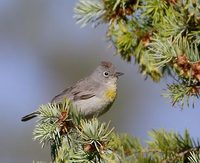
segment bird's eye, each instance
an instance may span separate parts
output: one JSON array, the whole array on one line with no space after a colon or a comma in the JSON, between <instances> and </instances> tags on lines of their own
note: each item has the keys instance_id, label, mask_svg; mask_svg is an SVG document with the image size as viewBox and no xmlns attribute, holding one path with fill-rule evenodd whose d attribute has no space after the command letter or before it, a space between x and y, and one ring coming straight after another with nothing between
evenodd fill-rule
<instances>
[{"instance_id":1,"label":"bird's eye","mask_svg":"<svg viewBox=\"0 0 200 163\"><path fill-rule=\"evenodd\" d=\"M109 76L109 72L106 71L103 73L104 77L108 77Z\"/></svg>"}]
</instances>

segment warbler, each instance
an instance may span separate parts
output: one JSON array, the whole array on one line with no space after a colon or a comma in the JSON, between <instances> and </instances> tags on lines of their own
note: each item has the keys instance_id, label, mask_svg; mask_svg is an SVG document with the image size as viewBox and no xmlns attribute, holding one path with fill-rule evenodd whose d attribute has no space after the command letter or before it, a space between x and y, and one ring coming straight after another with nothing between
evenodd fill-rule
<instances>
[{"instance_id":1,"label":"warbler","mask_svg":"<svg viewBox=\"0 0 200 163\"><path fill-rule=\"evenodd\" d=\"M58 104L60 103L66 98L72 101L72 103L78 110L83 116L87 118L98 117L108 111L112 105L116 98L117 92L117 87L118 77L124 74L121 72L117 72L116 68L111 62L107 61L102 61L100 65L96 68L92 74L85 78L80 80L73 85L74 86L69 87L56 96L52 99L51 103L54 103ZM40 113L37 111L34 112L25 116L20 120L25 121L32 119Z\"/></svg>"}]
</instances>

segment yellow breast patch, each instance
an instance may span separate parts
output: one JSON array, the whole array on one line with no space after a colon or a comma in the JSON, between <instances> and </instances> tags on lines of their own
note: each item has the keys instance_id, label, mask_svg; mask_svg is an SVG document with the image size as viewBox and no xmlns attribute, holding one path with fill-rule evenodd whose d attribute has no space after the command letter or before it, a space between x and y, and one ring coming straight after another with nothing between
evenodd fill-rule
<instances>
[{"instance_id":1,"label":"yellow breast patch","mask_svg":"<svg viewBox=\"0 0 200 163\"><path fill-rule=\"evenodd\" d=\"M112 88L107 89L105 93L105 96L107 100L112 101L116 98L117 93L117 89L112 87Z\"/></svg>"}]
</instances>

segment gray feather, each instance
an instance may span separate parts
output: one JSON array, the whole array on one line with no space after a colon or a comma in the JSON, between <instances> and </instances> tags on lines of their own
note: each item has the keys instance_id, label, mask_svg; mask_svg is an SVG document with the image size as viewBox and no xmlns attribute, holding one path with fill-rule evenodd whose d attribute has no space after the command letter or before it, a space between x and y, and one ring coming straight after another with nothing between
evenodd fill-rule
<instances>
[{"instance_id":1,"label":"gray feather","mask_svg":"<svg viewBox=\"0 0 200 163\"><path fill-rule=\"evenodd\" d=\"M83 80L78 81L75 85L66 89L59 94L53 98L51 102L60 103L65 98L67 98L73 101L80 100L85 100L91 98L95 96L99 87L100 87L100 83L95 81L90 78L86 78Z\"/></svg>"}]
</instances>

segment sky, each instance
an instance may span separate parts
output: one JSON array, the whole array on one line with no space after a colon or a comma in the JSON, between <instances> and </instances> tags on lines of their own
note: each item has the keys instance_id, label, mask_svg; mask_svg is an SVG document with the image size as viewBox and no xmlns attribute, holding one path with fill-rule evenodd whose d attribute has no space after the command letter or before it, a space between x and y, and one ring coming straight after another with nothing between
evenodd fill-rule
<instances>
[{"instance_id":1,"label":"sky","mask_svg":"<svg viewBox=\"0 0 200 163\"><path fill-rule=\"evenodd\" d=\"M200 120L199 116L200 112L198 101L195 104L195 108L186 108L182 111L178 106L174 107L170 104L170 100L161 96L165 91L166 85L169 81L165 78L159 83L153 83L150 78L146 80L139 72L136 64L123 61L120 56L115 54L115 50L110 47L110 43L106 41L105 35L107 26L103 24L93 29L90 25L83 28L78 25L73 17L73 9L77 1L55 0L36 0L32 1L22 0L15 1L9 0L0 0L0 91L0 132L0 162L9 163L19 163L37 161L50 161L50 152L48 146L42 149L38 141L33 141L32 132L36 123L35 119L24 124L20 120L22 116L35 110L42 104L46 104L58 93L83 77L90 74L98 65L103 60L112 61L118 70L126 74L120 78L118 88L118 96L114 104L108 113L100 117L100 121L111 121L111 125L115 127L115 131L121 133L126 132L139 138L143 142L149 140L148 131L164 128L169 131L171 130L176 131L182 134L187 127L193 138L198 138L200 134L198 127Z\"/></svg>"}]
</instances>

